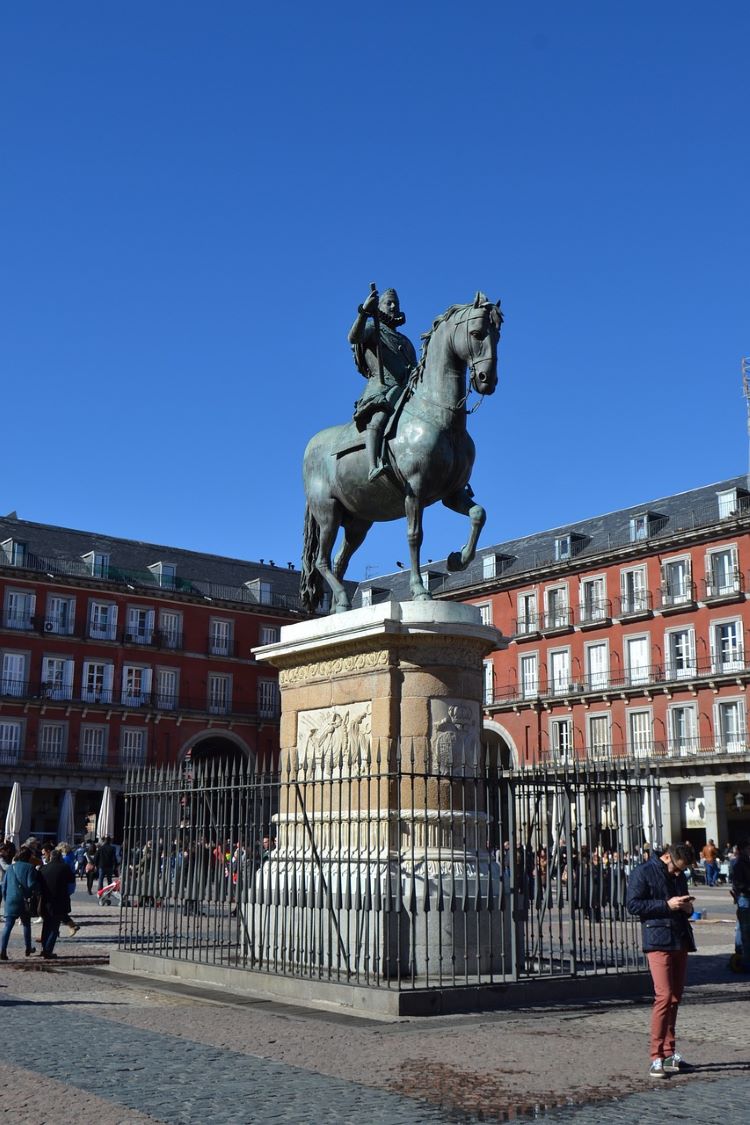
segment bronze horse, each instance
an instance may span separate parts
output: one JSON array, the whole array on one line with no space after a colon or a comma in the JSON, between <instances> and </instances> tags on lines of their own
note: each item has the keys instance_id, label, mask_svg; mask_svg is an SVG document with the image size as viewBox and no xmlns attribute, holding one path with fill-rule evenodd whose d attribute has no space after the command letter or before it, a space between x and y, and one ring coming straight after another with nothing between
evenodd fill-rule
<instances>
[{"instance_id":1,"label":"bronze horse","mask_svg":"<svg viewBox=\"0 0 750 1125\"><path fill-rule=\"evenodd\" d=\"M447 507L470 518L470 532L464 547L448 555L447 566L454 571L465 569L474 558L479 535L487 514L475 501L469 483L476 449L466 427L466 372L469 367L471 388L481 395L493 394L497 383L497 346L503 317L499 307L479 292L472 304L454 305L436 320L424 339L422 355L398 414L397 430L385 442L389 472L368 482L368 464L363 442L353 422L319 431L309 442L304 457L304 481L307 499L301 591L302 603L311 612L323 602L324 580L332 591L332 611L341 612L351 608L343 580L350 560L374 522L394 520L406 515L410 558L410 588L413 599L430 599L420 572L420 552L423 536L423 509L439 500ZM330 557L340 528L345 536L333 564Z\"/></svg>"}]
</instances>

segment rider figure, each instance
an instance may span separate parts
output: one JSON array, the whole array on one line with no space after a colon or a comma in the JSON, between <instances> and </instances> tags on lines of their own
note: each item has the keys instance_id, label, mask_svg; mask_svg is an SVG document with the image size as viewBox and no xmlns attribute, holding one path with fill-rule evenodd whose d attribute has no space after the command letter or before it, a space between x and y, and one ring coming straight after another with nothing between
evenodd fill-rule
<instances>
[{"instance_id":1,"label":"rider figure","mask_svg":"<svg viewBox=\"0 0 750 1125\"><path fill-rule=\"evenodd\" d=\"M396 329L405 323L405 318L400 309L398 295L394 289L387 289L380 296L373 285L363 304L359 306L357 317L348 335L357 368L367 380L367 387L355 405L354 419L358 429L364 432L369 465L369 480L373 480L386 470L383 461L383 437L386 424L393 412L396 403L417 363L415 350L410 340Z\"/></svg>"}]
</instances>

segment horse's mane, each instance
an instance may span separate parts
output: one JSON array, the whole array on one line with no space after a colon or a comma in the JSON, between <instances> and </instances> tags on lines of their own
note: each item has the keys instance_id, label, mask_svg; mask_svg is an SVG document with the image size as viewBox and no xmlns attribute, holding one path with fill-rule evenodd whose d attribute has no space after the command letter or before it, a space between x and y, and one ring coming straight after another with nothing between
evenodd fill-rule
<instances>
[{"instance_id":1,"label":"horse's mane","mask_svg":"<svg viewBox=\"0 0 750 1125\"><path fill-rule=\"evenodd\" d=\"M482 308L489 307L491 311L491 318L495 327L500 328L504 318L499 306L492 303L483 292L478 291L474 301L464 304L453 304L434 320L430 329L421 336L422 346L420 357L411 381L415 383L420 380L423 374L430 342L437 328L444 323L452 318L456 313L473 308Z\"/></svg>"}]
</instances>

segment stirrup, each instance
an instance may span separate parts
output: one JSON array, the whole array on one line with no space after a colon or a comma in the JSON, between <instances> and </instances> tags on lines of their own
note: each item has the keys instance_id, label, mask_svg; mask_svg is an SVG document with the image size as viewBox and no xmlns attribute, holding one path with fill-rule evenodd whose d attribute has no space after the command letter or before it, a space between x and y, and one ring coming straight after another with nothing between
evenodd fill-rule
<instances>
[{"instance_id":1,"label":"stirrup","mask_svg":"<svg viewBox=\"0 0 750 1125\"><path fill-rule=\"evenodd\" d=\"M369 482L373 481L386 472L387 466L381 462L380 464L375 466L369 471L368 478Z\"/></svg>"}]
</instances>

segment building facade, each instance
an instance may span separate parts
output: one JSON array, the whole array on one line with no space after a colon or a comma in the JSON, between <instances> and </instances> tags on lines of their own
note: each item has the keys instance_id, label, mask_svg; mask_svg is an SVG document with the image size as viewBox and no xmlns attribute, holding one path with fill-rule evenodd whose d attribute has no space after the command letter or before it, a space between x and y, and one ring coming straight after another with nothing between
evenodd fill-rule
<instances>
[{"instance_id":1,"label":"building facade","mask_svg":"<svg viewBox=\"0 0 750 1125\"><path fill-rule=\"evenodd\" d=\"M0 816L4 825L12 784L20 782L23 813L22 834L56 835L62 793L71 790L77 834L98 810L105 785L121 794L128 767L181 762L185 757L242 755L245 759L271 761L278 750L279 696L274 669L253 662L252 648L278 640L280 625L299 618L299 571L263 560L253 563L35 523L12 516L0 519Z\"/></svg>"},{"instance_id":2,"label":"building facade","mask_svg":"<svg viewBox=\"0 0 750 1125\"><path fill-rule=\"evenodd\" d=\"M659 772L662 805L651 817L654 836L703 844L708 838L722 844L750 834L750 745L748 741L746 692L750 674L747 646L750 612L746 590L750 566L750 498L746 476L484 549L464 574L448 574L444 564L431 564L425 576L434 597L459 599L480 607L484 620L502 631L504 643L485 663L485 735L511 766L543 761L562 768L571 758L626 758ZM407 577L399 573L363 584L357 594L361 603L388 596L408 596Z\"/></svg>"}]
</instances>

